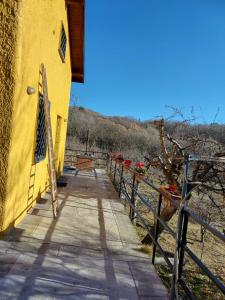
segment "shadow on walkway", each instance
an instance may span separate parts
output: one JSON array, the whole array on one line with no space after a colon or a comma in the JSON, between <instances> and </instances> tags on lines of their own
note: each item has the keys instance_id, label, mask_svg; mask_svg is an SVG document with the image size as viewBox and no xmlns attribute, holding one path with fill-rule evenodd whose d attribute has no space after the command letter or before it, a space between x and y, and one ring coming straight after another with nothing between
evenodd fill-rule
<instances>
[{"instance_id":1,"label":"shadow on walkway","mask_svg":"<svg viewBox=\"0 0 225 300\"><path fill-rule=\"evenodd\" d=\"M127 216L122 205L116 195L113 187L106 175L97 170L96 174L81 171L77 176L67 174L68 183L67 187L59 189L58 198L60 204L59 215L53 221L50 201L39 201L31 213L19 225L6 241L0 241L0 299L18 299L22 300L33 299L150 299L167 299L167 292L156 274L148 256L140 251L141 246L134 229Z\"/></svg>"}]
</instances>

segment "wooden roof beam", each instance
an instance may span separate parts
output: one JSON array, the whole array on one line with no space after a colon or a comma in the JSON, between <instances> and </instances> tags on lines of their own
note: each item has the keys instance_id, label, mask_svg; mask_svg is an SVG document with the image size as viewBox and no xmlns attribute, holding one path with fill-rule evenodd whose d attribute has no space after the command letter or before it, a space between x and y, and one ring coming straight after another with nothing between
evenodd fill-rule
<instances>
[{"instance_id":1,"label":"wooden roof beam","mask_svg":"<svg viewBox=\"0 0 225 300\"><path fill-rule=\"evenodd\" d=\"M78 4L76 3L84 4L84 0L64 0L66 1L66 5L73 5Z\"/></svg>"},{"instance_id":2,"label":"wooden roof beam","mask_svg":"<svg viewBox=\"0 0 225 300\"><path fill-rule=\"evenodd\" d=\"M68 10L68 20L69 32L70 50L72 78L72 81L82 83L84 82L84 42L85 20L85 0L65 0Z\"/></svg>"},{"instance_id":3,"label":"wooden roof beam","mask_svg":"<svg viewBox=\"0 0 225 300\"><path fill-rule=\"evenodd\" d=\"M83 83L84 81L84 74L76 72L75 74L73 71L72 76L72 81L74 81L79 83Z\"/></svg>"}]
</instances>

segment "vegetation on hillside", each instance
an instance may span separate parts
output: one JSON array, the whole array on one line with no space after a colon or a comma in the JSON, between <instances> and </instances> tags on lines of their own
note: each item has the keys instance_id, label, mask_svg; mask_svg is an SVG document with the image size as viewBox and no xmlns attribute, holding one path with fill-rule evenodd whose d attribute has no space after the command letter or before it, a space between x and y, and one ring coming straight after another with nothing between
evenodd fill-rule
<instances>
[{"instance_id":1,"label":"vegetation on hillside","mask_svg":"<svg viewBox=\"0 0 225 300\"><path fill-rule=\"evenodd\" d=\"M75 143L75 144L81 146L88 143L88 149L90 150L98 148L103 151L122 152L127 157L135 161L142 160L146 156L151 158L160 152L160 148L159 133L152 120L142 122L133 118L127 117L107 117L93 111L80 107L70 107L69 115L68 134L68 147ZM207 141L207 145L211 140L211 144L218 145L218 143L223 146L225 145L225 125L215 124L206 125L198 124L192 125L188 122L183 122L169 121L165 123L165 131L184 146L191 144L196 140L196 148L190 150L199 152L202 148L202 144ZM204 155L207 147L210 152L212 147L204 146ZM201 141L201 147L199 141Z\"/></svg>"},{"instance_id":2,"label":"vegetation on hillside","mask_svg":"<svg viewBox=\"0 0 225 300\"><path fill-rule=\"evenodd\" d=\"M145 154L149 154L156 150L158 143L157 130L150 125L143 124L137 120L125 117L107 117L86 109L78 107L71 107L69 114L68 137L68 141L71 145L72 141L76 143L78 142L82 145L83 144L88 143L88 149L92 149L97 148L103 151L119 151L124 153L128 157L135 160L142 159Z\"/></svg>"}]
</instances>

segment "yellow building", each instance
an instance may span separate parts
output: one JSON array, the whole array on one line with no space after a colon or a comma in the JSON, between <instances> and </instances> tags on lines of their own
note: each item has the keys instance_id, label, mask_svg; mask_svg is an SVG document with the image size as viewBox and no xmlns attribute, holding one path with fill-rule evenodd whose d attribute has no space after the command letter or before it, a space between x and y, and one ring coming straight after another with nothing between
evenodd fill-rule
<instances>
[{"instance_id":1,"label":"yellow building","mask_svg":"<svg viewBox=\"0 0 225 300\"><path fill-rule=\"evenodd\" d=\"M48 94L51 105L51 117L56 171L58 175L62 171L63 165L71 81L84 82L84 0L0 0L0 129L0 234L2 235L18 224L39 197L43 196L49 187L48 162L46 148L46 143L43 108L41 63L45 65L47 74Z\"/></svg>"}]
</instances>

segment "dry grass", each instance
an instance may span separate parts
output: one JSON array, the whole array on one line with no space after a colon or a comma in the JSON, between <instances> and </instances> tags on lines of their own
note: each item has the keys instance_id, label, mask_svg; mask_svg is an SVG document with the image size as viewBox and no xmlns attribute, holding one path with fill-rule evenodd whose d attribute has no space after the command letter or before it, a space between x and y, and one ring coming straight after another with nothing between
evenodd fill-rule
<instances>
[{"instance_id":1,"label":"dry grass","mask_svg":"<svg viewBox=\"0 0 225 300\"><path fill-rule=\"evenodd\" d=\"M216 275L221 281L225 283L225 244L206 230L204 237L204 244L201 240L201 226L198 224L190 220L188 226L187 240L189 248L205 263L212 273ZM214 284L197 266L187 254L185 257L185 263L183 275L188 285L192 290L197 300L198 299L210 299L220 300L224 299L224 295L220 291ZM174 253L175 247L175 241L171 235L168 232L164 231L158 239L159 243L166 252ZM158 273L168 288L170 288L171 274L169 270L166 266L156 266ZM152 212L150 212L139 200L138 207L146 221L152 226L154 225L154 217ZM147 187L144 185L140 187L140 191L152 199L151 204L156 208L157 202L157 195ZM137 233L141 239L146 235L147 231L143 228L139 226L136 226ZM177 213L169 222L169 226L176 231L177 223ZM152 252L149 246L146 251L151 256ZM184 294L181 299L185 299ZM160 257L159 253L156 254Z\"/></svg>"}]
</instances>

